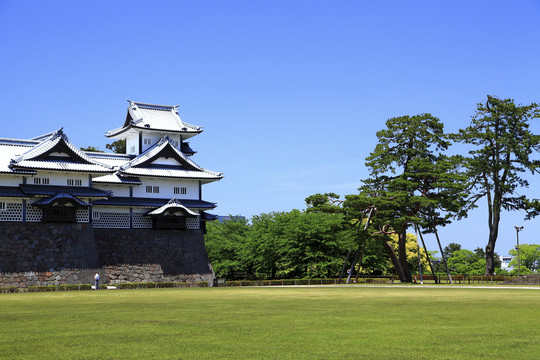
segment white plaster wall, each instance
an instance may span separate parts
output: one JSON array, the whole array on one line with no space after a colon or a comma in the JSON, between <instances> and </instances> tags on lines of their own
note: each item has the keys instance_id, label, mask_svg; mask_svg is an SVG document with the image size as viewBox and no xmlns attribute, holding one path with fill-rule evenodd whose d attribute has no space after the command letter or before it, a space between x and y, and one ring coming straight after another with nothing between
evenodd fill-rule
<instances>
[{"instance_id":1,"label":"white plaster wall","mask_svg":"<svg viewBox=\"0 0 540 360\"><path fill-rule=\"evenodd\" d=\"M138 154L139 146L138 141L139 143L139 139L138 135L132 135L134 136L127 137L126 140L126 153L129 154Z\"/></svg>"},{"instance_id":2,"label":"white plaster wall","mask_svg":"<svg viewBox=\"0 0 540 360\"><path fill-rule=\"evenodd\" d=\"M74 186L89 186L89 179L87 173L56 173L50 172L38 171L36 175L27 178L27 184L34 184L34 178L49 178L49 185L54 185L67 186L67 179L81 180L81 185L71 185Z\"/></svg>"},{"instance_id":3,"label":"white plaster wall","mask_svg":"<svg viewBox=\"0 0 540 360\"><path fill-rule=\"evenodd\" d=\"M174 165L176 166L181 165L179 162L172 158L168 158L160 157L161 158L157 158L154 162L153 160L153 164L166 165Z\"/></svg>"},{"instance_id":4,"label":"white plaster wall","mask_svg":"<svg viewBox=\"0 0 540 360\"><path fill-rule=\"evenodd\" d=\"M0 175L0 184L3 186L17 186L23 182L23 178L22 176L4 175Z\"/></svg>"},{"instance_id":5,"label":"white plaster wall","mask_svg":"<svg viewBox=\"0 0 540 360\"><path fill-rule=\"evenodd\" d=\"M134 187L133 194L134 197L168 198L169 199L173 198L186 199L199 199L199 190L198 181L171 179L147 179L140 177L143 183L137 187ZM151 186L159 186L159 193L146 193L146 185ZM187 193L185 194L174 194L174 187L186 187Z\"/></svg>"},{"instance_id":6,"label":"white plaster wall","mask_svg":"<svg viewBox=\"0 0 540 360\"><path fill-rule=\"evenodd\" d=\"M93 187L98 189L107 191L109 190L113 192L113 196L120 197L129 197L130 193L129 188L129 186L125 185L120 186L120 185L103 184L95 183Z\"/></svg>"},{"instance_id":7,"label":"white plaster wall","mask_svg":"<svg viewBox=\"0 0 540 360\"><path fill-rule=\"evenodd\" d=\"M169 138L175 142L176 148L180 149L181 142L180 135L175 135L164 133L157 133L153 132L151 133L147 133L143 132L142 139L143 137L143 152L147 150L149 148L157 143L163 137L167 135L169 136ZM145 139L149 139L150 140L150 144L145 143Z\"/></svg>"}]
</instances>

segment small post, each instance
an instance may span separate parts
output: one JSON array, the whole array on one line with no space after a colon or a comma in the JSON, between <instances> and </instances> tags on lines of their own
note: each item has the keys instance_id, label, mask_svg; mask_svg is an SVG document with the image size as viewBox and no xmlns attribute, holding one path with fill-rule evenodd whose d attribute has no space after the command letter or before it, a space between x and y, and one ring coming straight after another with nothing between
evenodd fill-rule
<instances>
[{"instance_id":1,"label":"small post","mask_svg":"<svg viewBox=\"0 0 540 360\"><path fill-rule=\"evenodd\" d=\"M517 252L518 270L518 277L520 277L520 266L519 249L519 231L523 230L523 226L515 226L516 231L517 243Z\"/></svg>"}]
</instances>

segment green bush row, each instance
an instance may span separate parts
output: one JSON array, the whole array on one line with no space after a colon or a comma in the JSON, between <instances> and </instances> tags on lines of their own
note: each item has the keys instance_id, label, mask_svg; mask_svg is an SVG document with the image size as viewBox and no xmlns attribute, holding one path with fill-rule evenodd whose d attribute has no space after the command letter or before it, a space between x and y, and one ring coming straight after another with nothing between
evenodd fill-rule
<instances>
[{"instance_id":1,"label":"green bush row","mask_svg":"<svg viewBox=\"0 0 540 360\"><path fill-rule=\"evenodd\" d=\"M208 287L208 281L202 281L200 282L195 282L191 283L187 282L149 282L127 283L121 283L113 285L120 289L133 289L156 288L174 288L197 287Z\"/></svg>"},{"instance_id":2,"label":"green bush row","mask_svg":"<svg viewBox=\"0 0 540 360\"><path fill-rule=\"evenodd\" d=\"M63 291L70 291L87 290L91 290L91 284L76 284L74 285L38 285L30 286L26 288L10 287L6 287L0 288L0 293L6 293L27 292L40 292Z\"/></svg>"},{"instance_id":3,"label":"green bush row","mask_svg":"<svg viewBox=\"0 0 540 360\"><path fill-rule=\"evenodd\" d=\"M70 291L87 290L92 290L92 285L88 284L75 284L71 285L36 285L25 288L11 287L0 287L0 293L34 292ZM200 282L189 283L185 282L158 282L136 283L124 283L114 285L119 289L128 289L151 288L173 288L196 287L208 287L208 282L204 281ZM105 284L101 284L98 288L105 290L108 286Z\"/></svg>"},{"instance_id":4,"label":"green bush row","mask_svg":"<svg viewBox=\"0 0 540 360\"><path fill-rule=\"evenodd\" d=\"M229 287L242 286L268 286L291 285L318 285L337 284L339 279L328 278L330 279L292 279L270 280L241 280L225 281L225 286ZM382 284L391 283L393 279L387 278L359 278L357 283L365 283ZM345 283L346 279L342 279L342 283Z\"/></svg>"}]
</instances>

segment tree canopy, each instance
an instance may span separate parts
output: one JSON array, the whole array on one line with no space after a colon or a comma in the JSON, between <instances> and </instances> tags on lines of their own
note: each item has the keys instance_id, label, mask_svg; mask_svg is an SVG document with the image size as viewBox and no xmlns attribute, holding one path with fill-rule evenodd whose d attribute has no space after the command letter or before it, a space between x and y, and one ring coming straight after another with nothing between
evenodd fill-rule
<instances>
[{"instance_id":1,"label":"tree canopy","mask_svg":"<svg viewBox=\"0 0 540 360\"><path fill-rule=\"evenodd\" d=\"M537 272L540 268L540 245L536 244L520 244L519 247L519 263L521 268L521 272L525 274L524 269L528 269L531 272ZM509 265L510 266L517 270L518 266L518 261L517 257L518 253L516 249L509 250L509 254L514 257L511 261Z\"/></svg>"},{"instance_id":2,"label":"tree canopy","mask_svg":"<svg viewBox=\"0 0 540 360\"><path fill-rule=\"evenodd\" d=\"M485 250L486 256L486 275L494 274L495 262L494 255L502 210L518 210L533 211L538 208L538 201L532 201L518 191L521 188L528 188L529 182L521 175L526 172L533 174L540 172L540 161L537 156L540 149L540 135L533 134L529 129L529 123L531 119L539 117L540 111L538 104L534 103L524 106L517 106L511 98L502 100L492 96L488 96L486 102L477 104L477 111L471 122L470 126L460 131L454 138L459 141L473 146L465 163L469 180L468 184L470 193L465 210L476 207L477 201L482 198L487 198L489 236Z\"/></svg>"},{"instance_id":3,"label":"tree canopy","mask_svg":"<svg viewBox=\"0 0 540 360\"><path fill-rule=\"evenodd\" d=\"M388 242L388 238L381 238L401 280L410 283L412 279L407 257L407 228L415 223L432 228L434 224L443 225L449 222L449 213L459 211L462 197L462 184L463 176L459 171L459 159L445 154L450 145L448 138L444 131L444 127L440 120L429 113L413 116L405 116L389 119L386 123L386 129L377 132L378 143L375 149L366 159L366 165L369 169L371 177L363 181L359 195L347 195L344 206L353 217L359 218L362 211L369 206L377 210L372 222L376 234L387 236L395 233L398 238L397 254Z\"/></svg>"}]
</instances>

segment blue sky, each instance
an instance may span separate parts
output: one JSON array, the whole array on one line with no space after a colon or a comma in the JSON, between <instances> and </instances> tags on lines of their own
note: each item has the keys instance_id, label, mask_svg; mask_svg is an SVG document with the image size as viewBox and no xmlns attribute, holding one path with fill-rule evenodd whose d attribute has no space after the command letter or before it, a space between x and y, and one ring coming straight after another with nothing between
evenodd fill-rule
<instances>
[{"instance_id":1,"label":"blue sky","mask_svg":"<svg viewBox=\"0 0 540 360\"><path fill-rule=\"evenodd\" d=\"M342 195L356 193L361 180L369 176L363 160L376 146L376 133L390 117L430 112L441 119L449 132L467 126L477 104L489 94L527 104L540 101L540 1L106 1L26 1L0 0L0 35L2 42L0 61L0 104L2 108L2 137L30 138L63 127L71 141L79 146L92 145L104 150L108 141L103 132L123 125L128 99L159 104L179 104L182 120L204 127L205 132L190 141L197 153L193 159L203 167L226 173L222 181L204 186L204 199L220 204L214 213L252 215L267 212L305 208L304 198L314 193L335 192ZM468 249L486 246L488 233L485 202L467 219L441 230L442 243L458 242ZM505 255L516 241L514 225L524 225L519 243L540 243L540 219L524 222L520 213L504 214L496 251ZM528 193L536 195L540 179L534 179ZM427 237L428 248L434 249L434 240ZM538 120L532 126L540 132Z\"/></svg>"}]
</instances>

